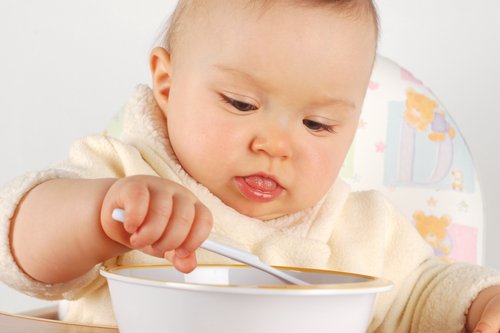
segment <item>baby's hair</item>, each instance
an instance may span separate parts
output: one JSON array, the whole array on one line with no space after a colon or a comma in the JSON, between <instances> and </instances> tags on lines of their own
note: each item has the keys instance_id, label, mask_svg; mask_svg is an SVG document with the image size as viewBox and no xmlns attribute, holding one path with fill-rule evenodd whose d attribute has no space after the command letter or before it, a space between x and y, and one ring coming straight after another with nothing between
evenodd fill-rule
<instances>
[{"instance_id":1,"label":"baby's hair","mask_svg":"<svg viewBox=\"0 0 500 333\"><path fill-rule=\"evenodd\" d=\"M246 0L248 6L260 6L264 12L277 3L286 3L310 8L313 7L329 7L336 10L340 13L354 19L361 19L367 16L371 17L375 31L375 38L378 39L379 31L379 21L376 7L372 0ZM211 0L179 0L175 9L166 24L159 39L160 46L164 47L171 53L177 41L186 22L191 15L194 15L196 10L200 10L210 4Z\"/></svg>"}]
</instances>

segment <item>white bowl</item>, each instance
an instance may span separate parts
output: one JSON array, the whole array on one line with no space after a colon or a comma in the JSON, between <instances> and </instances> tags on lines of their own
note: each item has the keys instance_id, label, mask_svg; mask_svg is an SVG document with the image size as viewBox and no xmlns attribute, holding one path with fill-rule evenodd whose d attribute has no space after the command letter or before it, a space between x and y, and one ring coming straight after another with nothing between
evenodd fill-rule
<instances>
[{"instance_id":1,"label":"white bowl","mask_svg":"<svg viewBox=\"0 0 500 333\"><path fill-rule=\"evenodd\" d=\"M277 279L251 267L235 265L200 265L190 274L180 273L171 266L121 266L101 269L101 274L107 278L116 319L121 333L158 333L162 332L185 333L198 333L215 332L219 333L282 332L290 333L299 332L334 332L363 333L368 326L376 294L392 289L392 285L389 281L367 276L331 271L277 267L313 285L307 287L287 285Z\"/></svg>"}]
</instances>

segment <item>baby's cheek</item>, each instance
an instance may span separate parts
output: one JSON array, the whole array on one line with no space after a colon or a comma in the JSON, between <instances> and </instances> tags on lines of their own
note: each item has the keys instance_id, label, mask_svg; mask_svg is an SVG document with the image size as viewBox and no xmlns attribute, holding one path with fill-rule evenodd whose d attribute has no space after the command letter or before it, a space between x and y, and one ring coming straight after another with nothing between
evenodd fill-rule
<instances>
[{"instance_id":1,"label":"baby's cheek","mask_svg":"<svg viewBox=\"0 0 500 333\"><path fill-rule=\"evenodd\" d=\"M316 154L311 155L305 168L304 174L307 174L310 181L311 195L315 197L322 197L331 186L337 177L340 169L343 163L343 156L340 156L329 150L327 152L323 151Z\"/></svg>"}]
</instances>

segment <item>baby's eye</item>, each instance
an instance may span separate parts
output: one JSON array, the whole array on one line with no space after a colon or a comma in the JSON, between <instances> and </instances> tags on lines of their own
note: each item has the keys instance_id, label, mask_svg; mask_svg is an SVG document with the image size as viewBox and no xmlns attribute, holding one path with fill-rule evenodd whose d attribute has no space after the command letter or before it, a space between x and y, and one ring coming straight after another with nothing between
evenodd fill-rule
<instances>
[{"instance_id":1,"label":"baby's eye","mask_svg":"<svg viewBox=\"0 0 500 333\"><path fill-rule=\"evenodd\" d=\"M251 104L234 99L227 96L221 95L224 101L232 106L238 110L244 112L252 111L257 110L257 107Z\"/></svg>"},{"instance_id":2,"label":"baby's eye","mask_svg":"<svg viewBox=\"0 0 500 333\"><path fill-rule=\"evenodd\" d=\"M311 130L315 132L317 132L326 131L331 133L335 133L333 126L320 123L312 120L306 119L304 119L303 122L304 125Z\"/></svg>"}]
</instances>

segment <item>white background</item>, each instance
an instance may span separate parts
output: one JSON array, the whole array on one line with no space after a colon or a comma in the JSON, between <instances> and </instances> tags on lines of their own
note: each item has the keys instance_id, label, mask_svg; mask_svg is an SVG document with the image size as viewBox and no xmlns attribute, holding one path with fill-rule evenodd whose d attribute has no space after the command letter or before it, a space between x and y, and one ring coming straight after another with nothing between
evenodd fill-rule
<instances>
[{"instance_id":1,"label":"white background","mask_svg":"<svg viewBox=\"0 0 500 333\"><path fill-rule=\"evenodd\" d=\"M65 157L70 144L79 137L101 131L107 122L122 105L137 83L149 83L148 53L174 1L164 0L137 1L133 0L89 0L85 1L51 0L0 0L0 185L27 171L42 168ZM500 11L500 3L496 0L484 0L477 2L462 0L378 0L382 31L379 51L404 66L434 91L452 115L468 142L475 160L483 187L486 213L485 264L500 269L500 247L497 238L500 234L500 202L497 191L500 187L500 146L499 142L500 110L500 22L496 16ZM0 311L21 311L43 304L0 285Z\"/></svg>"}]
</instances>

